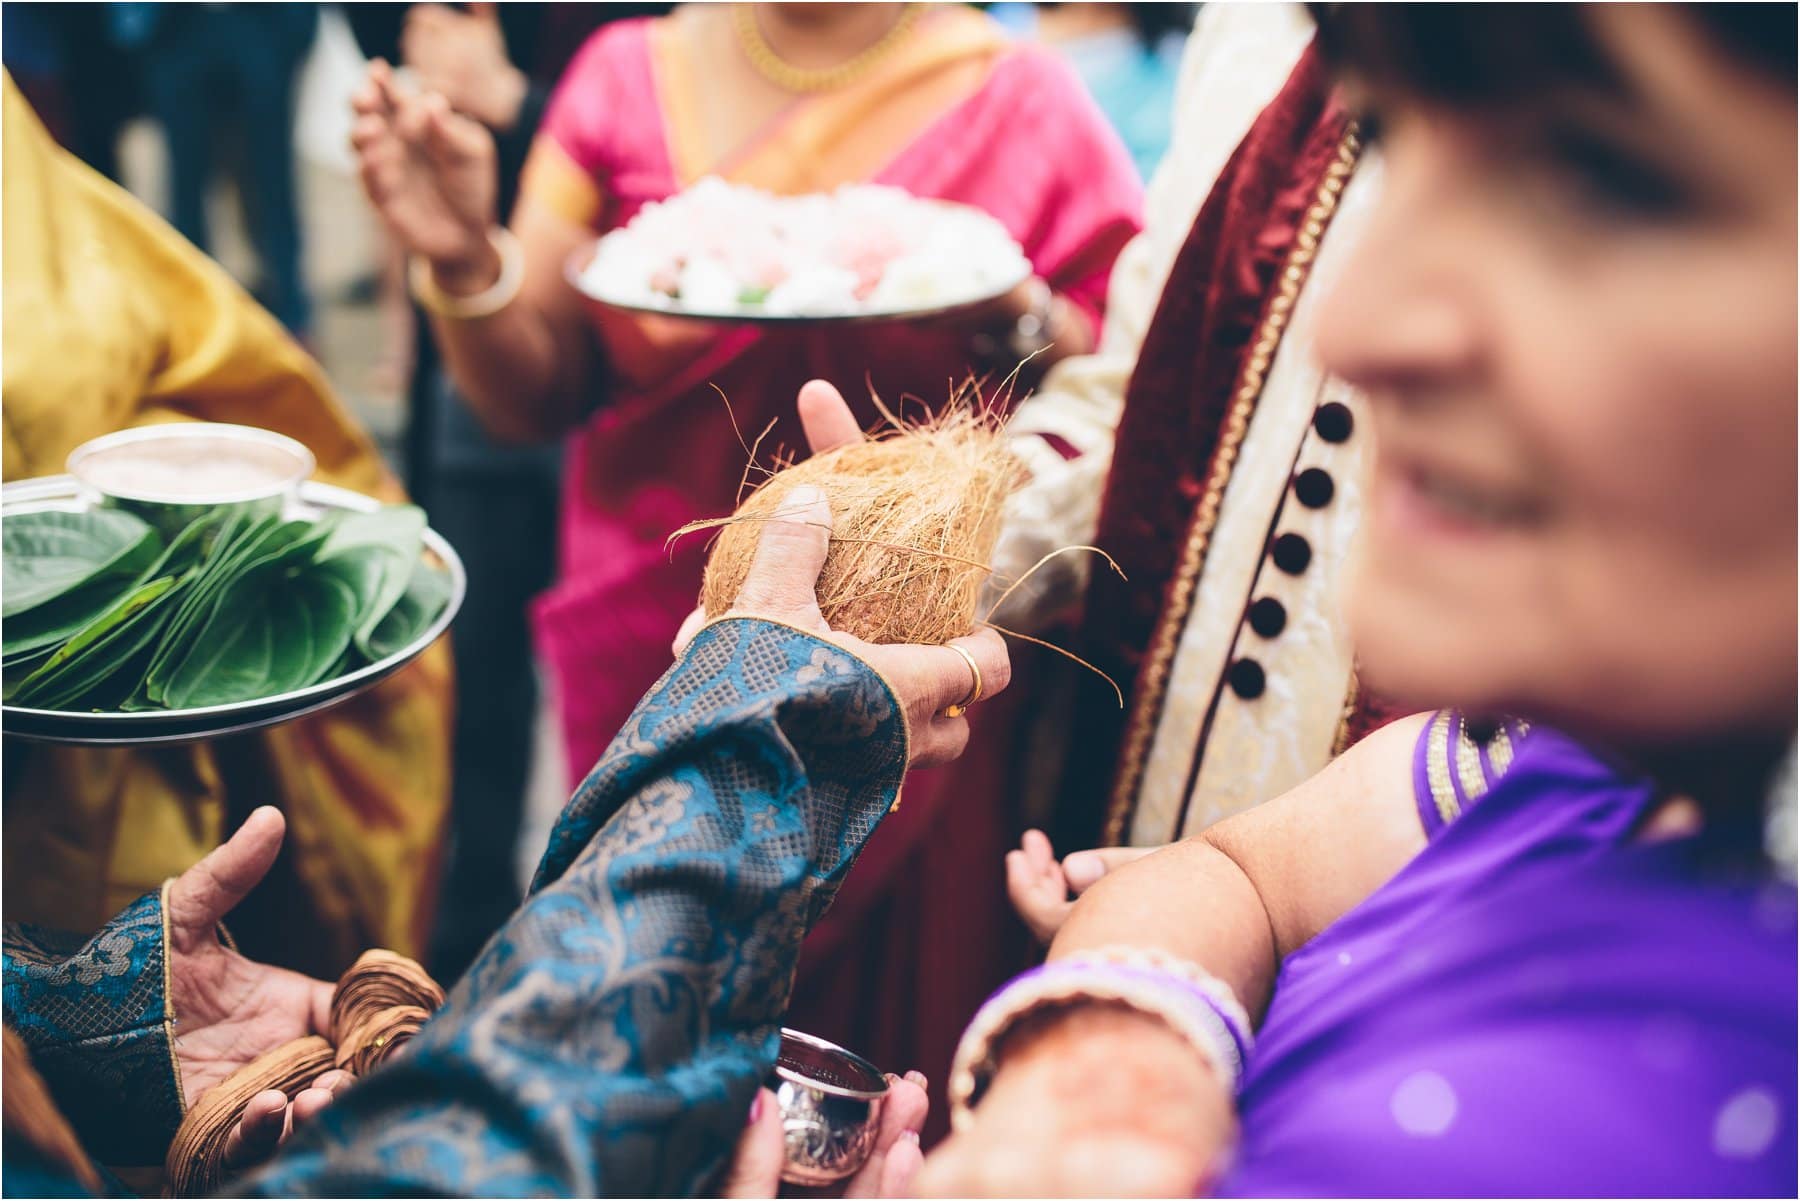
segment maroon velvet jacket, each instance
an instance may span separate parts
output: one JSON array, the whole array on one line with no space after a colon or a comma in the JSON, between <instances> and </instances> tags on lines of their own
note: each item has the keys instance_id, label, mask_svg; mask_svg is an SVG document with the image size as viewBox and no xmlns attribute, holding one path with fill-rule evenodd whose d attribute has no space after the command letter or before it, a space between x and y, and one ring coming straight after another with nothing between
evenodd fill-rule
<instances>
[{"instance_id":1,"label":"maroon velvet jacket","mask_svg":"<svg viewBox=\"0 0 1800 1201\"><path fill-rule=\"evenodd\" d=\"M1095 541L1117 559L1127 579L1105 570L1093 572L1076 641L1079 652L1118 681L1130 699L1122 713L1104 690L1084 690L1073 728L1082 734L1072 750L1055 832L1057 845L1080 846L1114 840L1135 799L1134 780L1148 741L1132 738L1133 727L1153 729L1161 708L1168 663L1154 671L1158 629L1180 626L1191 590L1178 587L1181 559L1199 523L1211 521L1202 498L1228 474L1237 447L1229 432L1235 403L1268 366L1253 367L1253 342L1266 330L1271 307L1322 183L1342 154L1350 124L1315 48L1309 48L1223 168L1172 268L1130 379ZM1346 721L1350 741L1388 717L1367 698L1356 698ZM1106 802L1127 781L1109 822Z\"/></svg>"}]
</instances>

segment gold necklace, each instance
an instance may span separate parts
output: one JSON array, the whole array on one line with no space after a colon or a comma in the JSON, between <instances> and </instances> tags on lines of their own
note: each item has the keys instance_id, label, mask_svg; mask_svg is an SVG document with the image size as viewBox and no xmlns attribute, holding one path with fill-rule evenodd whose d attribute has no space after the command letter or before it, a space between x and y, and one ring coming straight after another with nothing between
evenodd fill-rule
<instances>
[{"instance_id":1,"label":"gold necklace","mask_svg":"<svg viewBox=\"0 0 1800 1201\"><path fill-rule=\"evenodd\" d=\"M751 3L734 4L734 22L739 42L748 60L760 75L780 89L795 93L815 93L841 88L866 75L873 66L902 40L916 20L922 5L907 3L893 26L872 45L841 64L825 68L803 68L794 66L780 57L762 34Z\"/></svg>"}]
</instances>

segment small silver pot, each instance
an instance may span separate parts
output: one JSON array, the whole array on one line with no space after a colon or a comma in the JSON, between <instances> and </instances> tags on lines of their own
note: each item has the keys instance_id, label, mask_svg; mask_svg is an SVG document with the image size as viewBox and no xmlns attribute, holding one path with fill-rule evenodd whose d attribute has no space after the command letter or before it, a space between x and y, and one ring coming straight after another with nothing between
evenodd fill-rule
<instances>
[{"instance_id":1,"label":"small silver pot","mask_svg":"<svg viewBox=\"0 0 1800 1201\"><path fill-rule=\"evenodd\" d=\"M155 526L167 541L203 513L223 505L236 505L258 514L279 515L297 494L299 485L313 473L317 463L310 449L294 439L260 428L211 422L176 422L126 429L85 442L69 454L65 469L104 506L129 511ZM153 457L165 478L185 464L232 462L250 465L266 479L231 488L143 487L120 482L120 466Z\"/></svg>"},{"instance_id":2,"label":"small silver pot","mask_svg":"<svg viewBox=\"0 0 1800 1201\"><path fill-rule=\"evenodd\" d=\"M816 1187L837 1182L853 1174L865 1163L875 1143L889 1089L884 1075L868 1061L828 1041L784 1027L771 1083L779 1102L785 1134L785 1162L781 1178L791 1184Z\"/></svg>"}]
</instances>

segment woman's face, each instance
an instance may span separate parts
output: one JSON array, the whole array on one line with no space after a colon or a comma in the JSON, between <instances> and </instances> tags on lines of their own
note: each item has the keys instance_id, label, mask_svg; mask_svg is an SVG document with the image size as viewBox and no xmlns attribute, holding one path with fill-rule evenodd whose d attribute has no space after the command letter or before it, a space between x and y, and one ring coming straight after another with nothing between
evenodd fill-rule
<instances>
[{"instance_id":1,"label":"woman's face","mask_svg":"<svg viewBox=\"0 0 1800 1201\"><path fill-rule=\"evenodd\" d=\"M1592 20L1630 87L1529 114L1471 116L1397 106L1383 111L1384 188L1378 211L1325 309L1319 343L1327 367L1371 395L1376 451L1363 558L1350 609L1369 685L1399 701L1536 715L1627 744L1793 729L1796 661L1796 131L1793 87L1728 60L1675 10L1597 5Z\"/></svg>"}]
</instances>

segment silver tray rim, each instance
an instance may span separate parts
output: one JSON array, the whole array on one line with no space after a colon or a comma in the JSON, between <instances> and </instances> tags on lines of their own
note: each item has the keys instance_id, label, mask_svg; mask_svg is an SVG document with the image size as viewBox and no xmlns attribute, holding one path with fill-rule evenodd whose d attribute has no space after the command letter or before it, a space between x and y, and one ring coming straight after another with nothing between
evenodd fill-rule
<instances>
[{"instance_id":1,"label":"silver tray rim","mask_svg":"<svg viewBox=\"0 0 1800 1201\"><path fill-rule=\"evenodd\" d=\"M617 311L698 323L779 326L820 325L843 325L926 321L981 307L1005 296L1031 277L1033 270L1028 261L1017 277L983 294L973 295L944 304L923 308L863 310L846 313L816 314L767 314L749 308L728 310L698 310L637 303L601 294L583 285L582 276L598 245L596 239L571 255L564 267L565 279L576 292L594 303Z\"/></svg>"},{"instance_id":2,"label":"silver tray rim","mask_svg":"<svg viewBox=\"0 0 1800 1201\"><path fill-rule=\"evenodd\" d=\"M446 632L466 598L467 578L463 562L447 541L428 525L423 535L424 546L444 564L451 577L451 592L443 611L417 639L387 657L349 673L296 690L250 701L181 710L156 710L133 713L75 712L0 705L0 734L32 741L83 745L128 746L184 743L262 728L313 714L359 695L417 658ZM67 474L0 484L0 513L11 514L58 509L78 512L95 504L98 495ZM317 515L329 511L372 512L384 502L352 490L308 480L296 490L301 515Z\"/></svg>"}]
</instances>

